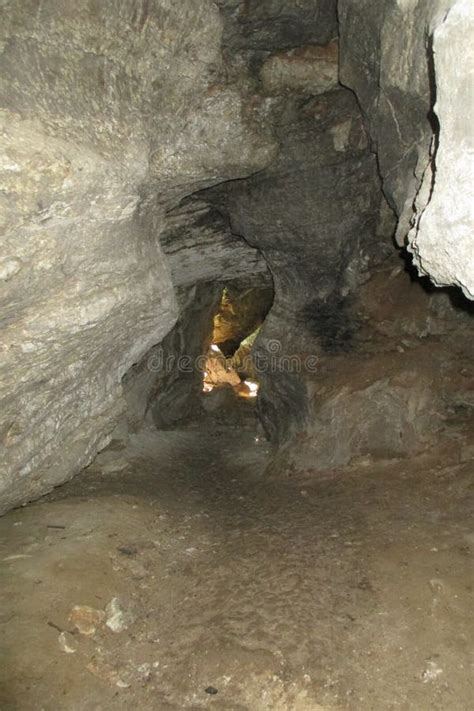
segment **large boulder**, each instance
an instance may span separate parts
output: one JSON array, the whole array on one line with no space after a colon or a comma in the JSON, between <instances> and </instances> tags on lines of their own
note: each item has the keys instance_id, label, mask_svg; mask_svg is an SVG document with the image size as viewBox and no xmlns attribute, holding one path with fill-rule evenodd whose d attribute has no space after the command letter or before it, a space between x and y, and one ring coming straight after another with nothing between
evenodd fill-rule
<instances>
[{"instance_id":1,"label":"large boulder","mask_svg":"<svg viewBox=\"0 0 474 711\"><path fill-rule=\"evenodd\" d=\"M356 377L344 387L338 386L336 392L321 398L321 393L317 394L316 412L309 433L312 466L318 469L324 469L347 465L354 457L368 455L380 458L405 457L414 455L428 443L439 425L436 396L433 382L429 382L417 369L400 372L390 378L382 378L358 388Z\"/></svg>"}]
</instances>

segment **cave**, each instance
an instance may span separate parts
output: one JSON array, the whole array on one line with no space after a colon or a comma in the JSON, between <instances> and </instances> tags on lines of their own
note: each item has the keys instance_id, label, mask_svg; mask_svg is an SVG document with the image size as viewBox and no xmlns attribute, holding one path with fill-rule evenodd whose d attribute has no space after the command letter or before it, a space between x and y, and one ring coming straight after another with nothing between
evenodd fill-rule
<instances>
[{"instance_id":1,"label":"cave","mask_svg":"<svg viewBox=\"0 0 474 711\"><path fill-rule=\"evenodd\" d=\"M1 234L0 489L0 710L119 709L270 711L460 710L472 708L474 643L473 597L474 323L474 122L474 4L467 0L3 0L0 11Z\"/></svg>"}]
</instances>

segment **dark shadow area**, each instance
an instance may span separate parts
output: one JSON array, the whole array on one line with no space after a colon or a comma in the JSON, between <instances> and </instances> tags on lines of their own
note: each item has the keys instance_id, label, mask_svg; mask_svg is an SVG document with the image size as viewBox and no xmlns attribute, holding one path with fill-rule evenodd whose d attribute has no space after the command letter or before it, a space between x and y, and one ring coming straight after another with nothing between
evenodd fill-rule
<instances>
[{"instance_id":1,"label":"dark shadow area","mask_svg":"<svg viewBox=\"0 0 474 711\"><path fill-rule=\"evenodd\" d=\"M416 268L413 264L411 256L404 248L398 254L404 265L404 271L409 275L411 283L418 283L425 293L430 294L447 294L453 308L457 311L461 311L474 316L474 302L466 298L463 293L458 287L452 286L440 287L435 285L428 276L424 276L419 274Z\"/></svg>"},{"instance_id":2,"label":"dark shadow area","mask_svg":"<svg viewBox=\"0 0 474 711\"><path fill-rule=\"evenodd\" d=\"M358 327L358 323L351 311L351 304L350 299L337 295L324 302L317 300L305 306L302 312L302 316L306 327L317 337L325 351L329 353L341 353L352 349L354 335Z\"/></svg>"},{"instance_id":3,"label":"dark shadow area","mask_svg":"<svg viewBox=\"0 0 474 711\"><path fill-rule=\"evenodd\" d=\"M437 99L437 91L434 53L433 42L433 35L430 35L427 39L426 55L428 71L428 75L430 99L430 108L427 114L427 118L431 126L435 141L433 154L436 155L437 149L438 149L440 126L439 120L434 110Z\"/></svg>"}]
</instances>

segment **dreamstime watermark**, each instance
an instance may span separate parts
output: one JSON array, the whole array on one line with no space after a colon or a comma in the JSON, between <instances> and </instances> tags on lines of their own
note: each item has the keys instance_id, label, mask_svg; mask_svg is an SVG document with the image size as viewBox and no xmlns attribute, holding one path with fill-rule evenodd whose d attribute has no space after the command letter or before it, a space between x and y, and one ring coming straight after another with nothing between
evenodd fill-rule
<instances>
[{"instance_id":1,"label":"dreamstime watermark","mask_svg":"<svg viewBox=\"0 0 474 711\"><path fill-rule=\"evenodd\" d=\"M254 352L239 359L237 367L239 371L252 372L257 374L268 373L316 373L319 361L319 357L315 355L308 355L284 354L281 342L277 340L270 340L263 343ZM178 372L188 374L197 371L203 373L207 371L209 355L200 355L194 358L188 354L165 354L163 349L159 348L147 359L147 367L150 372ZM213 353L213 357L218 358L226 369L236 368L236 357L227 357L222 354Z\"/></svg>"}]
</instances>

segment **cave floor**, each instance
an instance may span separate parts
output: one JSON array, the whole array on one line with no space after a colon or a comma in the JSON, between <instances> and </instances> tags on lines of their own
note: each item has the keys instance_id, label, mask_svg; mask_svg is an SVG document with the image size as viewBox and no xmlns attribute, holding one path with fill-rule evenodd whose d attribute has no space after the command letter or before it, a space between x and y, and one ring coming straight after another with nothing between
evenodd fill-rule
<instances>
[{"instance_id":1,"label":"cave floor","mask_svg":"<svg viewBox=\"0 0 474 711\"><path fill-rule=\"evenodd\" d=\"M464 710L473 708L473 523L468 486L473 463L449 466L449 452L428 453L417 458L349 468L312 479L269 477L268 446L250 425L218 428L210 417L180 430L134 435L128 446L115 440L84 474L35 503L13 511L0 519L0 709L15 709L152 709L285 710L358 709ZM69 615L73 606L90 606L99 612L78 611L93 628L89 615L99 616L113 598L119 598L118 633L97 618L95 634L80 634Z\"/></svg>"}]
</instances>

